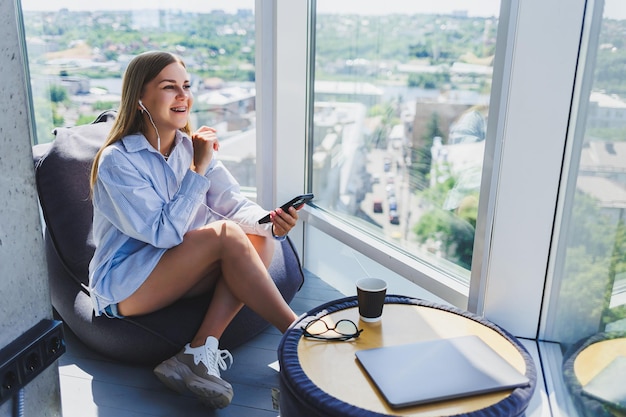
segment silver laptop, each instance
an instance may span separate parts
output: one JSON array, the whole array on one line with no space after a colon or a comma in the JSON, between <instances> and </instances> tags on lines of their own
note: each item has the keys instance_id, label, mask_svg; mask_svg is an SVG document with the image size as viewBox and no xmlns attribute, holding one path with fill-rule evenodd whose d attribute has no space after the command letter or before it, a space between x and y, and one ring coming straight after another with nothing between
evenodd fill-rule
<instances>
[{"instance_id":1,"label":"silver laptop","mask_svg":"<svg viewBox=\"0 0 626 417\"><path fill-rule=\"evenodd\" d=\"M510 389L529 384L529 379L517 370L477 336L464 336L448 339L439 339L408 344L356 351L356 358L392 408L398 408Z\"/></svg>"}]
</instances>

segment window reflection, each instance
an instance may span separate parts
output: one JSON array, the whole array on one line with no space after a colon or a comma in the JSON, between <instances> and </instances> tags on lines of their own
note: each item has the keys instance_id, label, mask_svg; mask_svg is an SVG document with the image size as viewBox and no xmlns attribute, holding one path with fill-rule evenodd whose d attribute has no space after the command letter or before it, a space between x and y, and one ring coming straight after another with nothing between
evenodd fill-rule
<instances>
[{"instance_id":1,"label":"window reflection","mask_svg":"<svg viewBox=\"0 0 626 417\"><path fill-rule=\"evenodd\" d=\"M554 270L552 294L547 313L546 339L560 342L563 358L563 377L579 416L623 415L623 389L621 413L610 395L625 386L622 358L626 357L626 91L624 84L626 56L623 34L626 29L626 6L618 0L602 2L590 3L588 13L602 13L602 20L585 30L590 41L585 69L579 80L581 98L570 125L575 127L570 137L571 161L565 174L565 196L562 200L560 232Z\"/></svg>"},{"instance_id":2,"label":"window reflection","mask_svg":"<svg viewBox=\"0 0 626 417\"><path fill-rule=\"evenodd\" d=\"M464 10L454 9L451 1L432 4L389 1L383 5L360 2L351 9L343 2L317 0L316 6L314 95L313 122L312 183L317 205L409 253L449 272L468 284L471 263L489 105L499 8L499 1L464 2Z\"/></svg>"},{"instance_id":3,"label":"window reflection","mask_svg":"<svg viewBox=\"0 0 626 417\"><path fill-rule=\"evenodd\" d=\"M569 344L600 331L616 329L626 330L626 231L624 223L626 219L626 91L624 85L626 55L624 51L623 32L626 28L626 19L613 17L606 12L619 8L616 0L606 2L598 40L594 45L596 58L591 87L581 108L584 112L578 116L586 122L577 124L577 132L573 136L574 143L570 176L575 186L570 188L564 209L564 228L560 243L565 248L559 261L561 285L558 300L553 306L556 311L553 326L553 339Z\"/></svg>"},{"instance_id":4,"label":"window reflection","mask_svg":"<svg viewBox=\"0 0 626 417\"><path fill-rule=\"evenodd\" d=\"M55 127L89 123L101 112L118 106L122 74L131 58L141 52L156 49L170 51L182 56L190 73L195 100L192 118L192 126L208 125L217 128L221 141L220 158L244 187L255 187L256 142L255 135L255 33L254 0L241 0L234 6L227 0L208 2L203 6L185 7L184 3L172 8L164 3L135 0L114 4L93 3L91 7L71 1L43 2L39 0L23 0L22 3L38 143L53 141L52 131Z\"/></svg>"}]
</instances>

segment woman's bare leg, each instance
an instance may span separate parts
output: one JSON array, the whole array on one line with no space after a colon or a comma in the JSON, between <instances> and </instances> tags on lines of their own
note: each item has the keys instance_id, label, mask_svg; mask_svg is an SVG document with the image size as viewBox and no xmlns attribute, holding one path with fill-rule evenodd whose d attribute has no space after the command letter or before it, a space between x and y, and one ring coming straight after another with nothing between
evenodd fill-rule
<instances>
[{"instance_id":1,"label":"woman's bare leg","mask_svg":"<svg viewBox=\"0 0 626 417\"><path fill-rule=\"evenodd\" d=\"M272 258L274 247L274 241L258 236L248 236L253 249L261 256L255 258L261 262L264 277L259 279L252 276L238 275L227 270L228 266L222 263L222 277L216 284L214 295L206 315L196 335L191 343L192 347L203 344L207 336L212 335L219 339L227 326L244 304L249 306L255 312L278 328L281 332L285 332L297 316L286 303L267 272ZM248 252L245 257L253 257L252 252Z\"/></svg>"},{"instance_id":2,"label":"woman's bare leg","mask_svg":"<svg viewBox=\"0 0 626 417\"><path fill-rule=\"evenodd\" d=\"M275 248L276 240L262 236L256 235L248 235L248 237L261 259L267 270L271 264Z\"/></svg>"},{"instance_id":3,"label":"woman's bare leg","mask_svg":"<svg viewBox=\"0 0 626 417\"><path fill-rule=\"evenodd\" d=\"M126 315L144 314L163 308L199 287L215 285L215 292L202 324L192 342L191 347L203 344L208 336L213 336L219 339L227 325L241 308L245 304L283 332L297 317L284 300L268 273L266 267L271 261L269 242L254 238L249 239L238 226L230 222L217 222L203 228L189 232L181 244L167 251L149 277L135 293L118 305L121 314ZM221 267L221 277L214 273L217 266Z\"/></svg>"},{"instance_id":4,"label":"woman's bare leg","mask_svg":"<svg viewBox=\"0 0 626 417\"><path fill-rule=\"evenodd\" d=\"M227 326L245 304L236 298L224 279L218 279L208 311L196 335L190 344L193 347L202 345L208 335L212 335L219 339ZM259 255L266 269L269 268L273 257L275 241L262 236L254 235L248 235L249 239L256 251Z\"/></svg>"}]
</instances>

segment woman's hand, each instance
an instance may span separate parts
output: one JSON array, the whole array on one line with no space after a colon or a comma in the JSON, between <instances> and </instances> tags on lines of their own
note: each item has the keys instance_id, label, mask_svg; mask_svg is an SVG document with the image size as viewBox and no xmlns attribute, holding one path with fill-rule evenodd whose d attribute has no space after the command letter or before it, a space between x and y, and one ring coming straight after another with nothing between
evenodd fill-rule
<instances>
[{"instance_id":1,"label":"woman's hand","mask_svg":"<svg viewBox=\"0 0 626 417\"><path fill-rule=\"evenodd\" d=\"M299 217L296 208L290 207L288 212L278 208L270 212L270 220L273 225L273 232L274 236L281 237L287 234L296 224Z\"/></svg>"},{"instance_id":2,"label":"woman's hand","mask_svg":"<svg viewBox=\"0 0 626 417\"><path fill-rule=\"evenodd\" d=\"M216 134L216 129L202 125L191 137L194 150L194 155L191 167L193 171L201 175L205 174L212 160L215 151L218 151L219 147L219 141Z\"/></svg>"}]
</instances>

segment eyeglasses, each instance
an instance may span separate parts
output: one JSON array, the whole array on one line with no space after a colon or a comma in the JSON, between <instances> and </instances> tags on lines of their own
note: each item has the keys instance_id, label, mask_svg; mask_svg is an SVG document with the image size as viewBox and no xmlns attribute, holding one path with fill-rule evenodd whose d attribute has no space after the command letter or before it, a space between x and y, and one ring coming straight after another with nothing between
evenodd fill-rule
<instances>
[{"instance_id":1,"label":"eyeglasses","mask_svg":"<svg viewBox=\"0 0 626 417\"><path fill-rule=\"evenodd\" d=\"M326 322L320 319L314 319L305 326L303 330L303 334L305 337L332 341L346 341L351 339L358 338L362 331L362 329L358 329L356 324L350 320L346 319L342 319L336 322L334 326L330 327ZM326 334L333 331L336 334Z\"/></svg>"}]
</instances>

